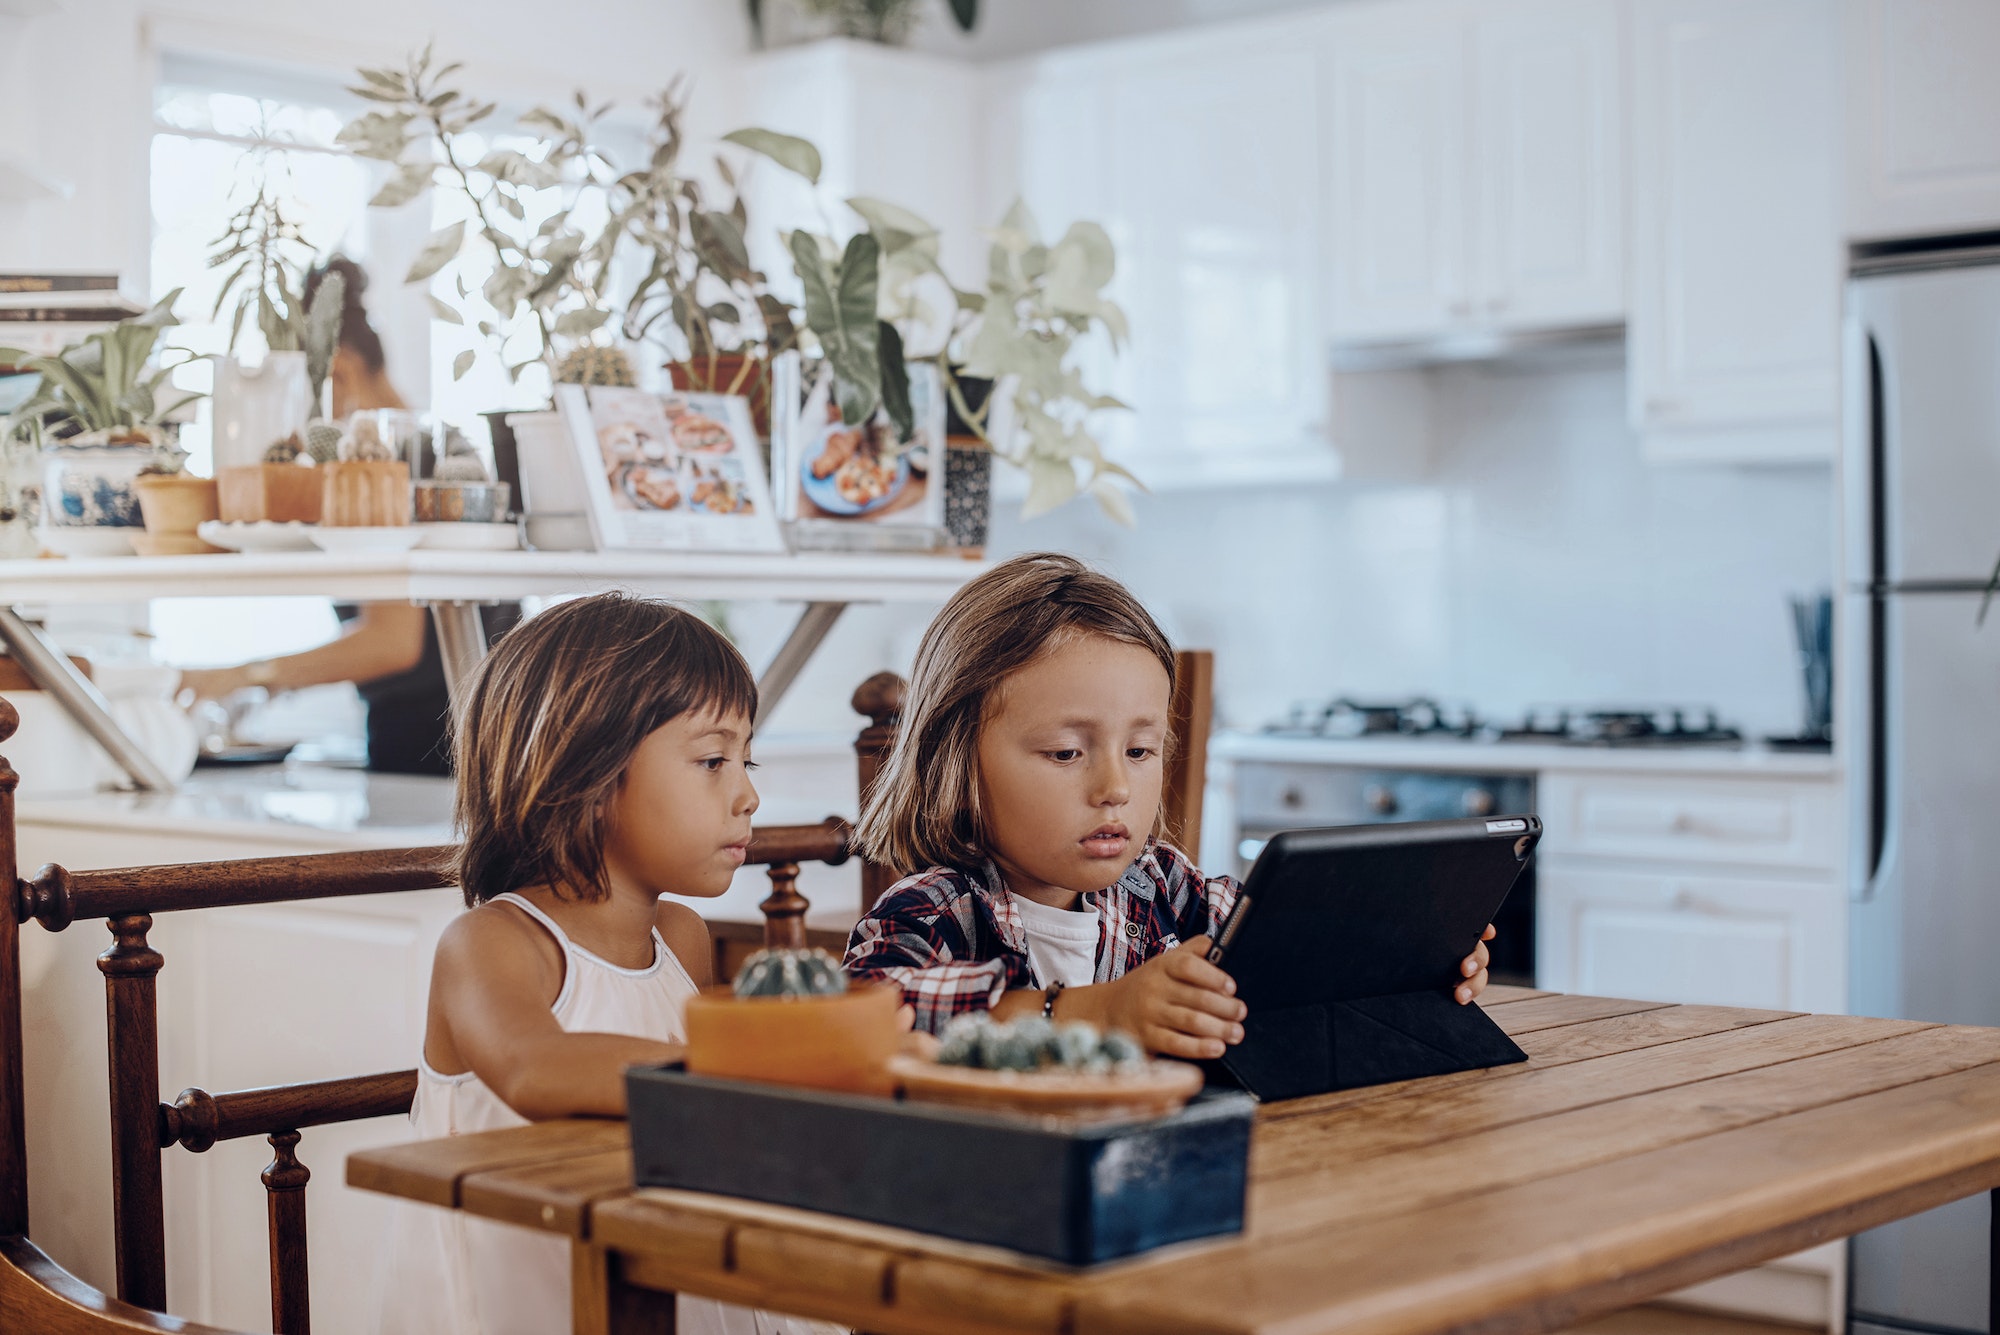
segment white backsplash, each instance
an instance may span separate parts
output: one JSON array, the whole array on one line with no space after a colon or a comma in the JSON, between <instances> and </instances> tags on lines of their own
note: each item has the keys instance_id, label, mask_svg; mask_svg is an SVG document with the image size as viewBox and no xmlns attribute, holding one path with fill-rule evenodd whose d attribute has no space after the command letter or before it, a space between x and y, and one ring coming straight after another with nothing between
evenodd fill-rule
<instances>
[{"instance_id":1,"label":"white backsplash","mask_svg":"<svg viewBox=\"0 0 2000 1335\"><path fill-rule=\"evenodd\" d=\"M1225 725L1261 725L1298 701L1425 692L1503 716L1537 703L1710 704L1753 733L1796 731L1802 704L1785 596L1827 587L1833 566L1832 470L1647 467L1625 422L1623 370L1459 367L1434 373L1441 427L1430 480L1420 485L1343 484L1173 493L1139 498L1139 528L1119 531L1084 504L1026 524L1007 513L996 516L993 555L1046 547L1075 552L1120 576L1145 600L1177 643L1218 650L1218 716ZM877 659L906 666L924 617L906 611L855 609L774 720L776 729L849 730L844 696Z\"/></svg>"}]
</instances>

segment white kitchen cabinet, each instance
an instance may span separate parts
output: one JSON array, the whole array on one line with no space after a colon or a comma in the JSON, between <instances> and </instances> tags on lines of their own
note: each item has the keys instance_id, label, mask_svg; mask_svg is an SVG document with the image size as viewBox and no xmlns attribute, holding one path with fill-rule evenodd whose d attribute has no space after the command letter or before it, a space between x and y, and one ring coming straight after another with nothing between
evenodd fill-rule
<instances>
[{"instance_id":1,"label":"white kitchen cabinet","mask_svg":"<svg viewBox=\"0 0 2000 1335\"><path fill-rule=\"evenodd\" d=\"M1842 1010L1841 971L1825 965L1843 943L1844 901L1829 884L1691 871L1616 870L1552 855L1537 866L1537 982L1553 990L1671 1002L1826 1012Z\"/></svg>"},{"instance_id":2,"label":"white kitchen cabinet","mask_svg":"<svg viewBox=\"0 0 2000 1335\"><path fill-rule=\"evenodd\" d=\"M1419 3L1359 6L1333 15L1323 29L1321 83L1327 113L1323 164L1329 272L1328 329L1334 341L1364 343L1434 336L1473 316L1468 239L1468 42L1457 7Z\"/></svg>"},{"instance_id":3,"label":"white kitchen cabinet","mask_svg":"<svg viewBox=\"0 0 2000 1335\"><path fill-rule=\"evenodd\" d=\"M1365 344L1435 338L1451 334L1616 323L1623 315L1622 5L1616 0L1511 0L1487 5L1404 3L1341 10L1323 28L1322 83L1326 105L1325 179L1329 262L1329 331L1338 343Z\"/></svg>"},{"instance_id":4,"label":"white kitchen cabinet","mask_svg":"<svg viewBox=\"0 0 2000 1335\"><path fill-rule=\"evenodd\" d=\"M2000 227L2000 81L1992 77L2000 51L2000 6L1989 0L1846 0L1844 33L1848 236L1861 238L1949 232Z\"/></svg>"},{"instance_id":5,"label":"white kitchen cabinet","mask_svg":"<svg viewBox=\"0 0 2000 1335\"><path fill-rule=\"evenodd\" d=\"M988 120L1013 127L1019 155L992 153L997 173L1011 176L1046 236L1053 240L1078 218L1103 223L1115 244L1118 269L1108 293L1128 315L1133 338L1116 359L1098 345L1079 349L1080 369L1135 410L1099 418L1110 452L1153 485L1271 477L1333 476L1338 461L1326 439L1326 380L1320 330L1319 120L1310 24L1282 19L1059 52L990 82Z\"/></svg>"},{"instance_id":6,"label":"white kitchen cabinet","mask_svg":"<svg viewBox=\"0 0 2000 1335\"><path fill-rule=\"evenodd\" d=\"M1518 0L1478 8L1474 22L1474 303L1477 314L1498 326L1515 329L1613 324L1624 319L1623 101L1624 91L1623 5L1617 0Z\"/></svg>"},{"instance_id":7,"label":"white kitchen cabinet","mask_svg":"<svg viewBox=\"0 0 2000 1335\"><path fill-rule=\"evenodd\" d=\"M1637 0L1634 11L1632 287L1628 331L1629 408L1649 458L1659 461L1757 462L1830 459L1836 446L1842 256L1837 218L1839 191L1837 12L1821 0Z\"/></svg>"}]
</instances>

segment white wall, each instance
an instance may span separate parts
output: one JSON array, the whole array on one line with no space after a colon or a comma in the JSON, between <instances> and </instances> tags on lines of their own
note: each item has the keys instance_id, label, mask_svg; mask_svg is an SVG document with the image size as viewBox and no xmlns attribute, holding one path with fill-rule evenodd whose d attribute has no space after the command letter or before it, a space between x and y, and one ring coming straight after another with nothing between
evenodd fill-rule
<instances>
[{"instance_id":1,"label":"white wall","mask_svg":"<svg viewBox=\"0 0 2000 1335\"><path fill-rule=\"evenodd\" d=\"M0 18L0 113L10 127L6 151L76 188L68 200L0 205L0 267L117 268L143 292L149 228L146 182L152 68L158 50L193 52L344 78L359 63L393 63L435 35L441 56L467 62L467 79L491 96L526 101L567 97L577 86L634 108L678 71L726 82L729 62L748 47L748 31L741 6L721 0L578 0L556 8L523 0L351 0L334 7L295 0L181 0L168 6L127 0L66 0L62 10L34 19Z\"/></svg>"},{"instance_id":2,"label":"white wall","mask_svg":"<svg viewBox=\"0 0 2000 1335\"><path fill-rule=\"evenodd\" d=\"M1754 732L1796 732L1802 704L1784 597L1826 587L1832 574L1832 480L1828 469L1647 468L1625 423L1621 369L1542 371L1466 367L1433 373L1442 425L1433 479L1422 485L1332 485L1142 496L1137 530L1120 531L1083 505L1025 524L1008 512L996 517L994 553L1050 547L1082 554L1130 583L1178 643L1218 650L1218 711L1223 724L1256 726L1282 716L1294 701L1323 701L1341 693L1390 698L1425 692L1503 716L1537 703L1713 706Z\"/></svg>"}]
</instances>

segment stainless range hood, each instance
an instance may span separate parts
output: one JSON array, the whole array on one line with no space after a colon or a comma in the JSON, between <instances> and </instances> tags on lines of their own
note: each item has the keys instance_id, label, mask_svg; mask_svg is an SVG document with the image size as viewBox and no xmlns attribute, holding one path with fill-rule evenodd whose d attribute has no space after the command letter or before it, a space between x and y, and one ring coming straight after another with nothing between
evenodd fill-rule
<instances>
[{"instance_id":1,"label":"stainless range hood","mask_svg":"<svg viewBox=\"0 0 2000 1335\"><path fill-rule=\"evenodd\" d=\"M1465 363L1491 363L1529 367L1608 366L1623 364L1625 353L1625 327L1622 323L1537 330L1465 329L1408 341L1334 345L1329 352L1329 364L1335 372L1406 370Z\"/></svg>"}]
</instances>

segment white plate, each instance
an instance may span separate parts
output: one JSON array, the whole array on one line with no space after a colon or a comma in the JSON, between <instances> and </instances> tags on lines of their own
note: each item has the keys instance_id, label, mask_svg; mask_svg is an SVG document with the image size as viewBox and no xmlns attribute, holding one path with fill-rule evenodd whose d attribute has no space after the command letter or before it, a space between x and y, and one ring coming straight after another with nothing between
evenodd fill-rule
<instances>
[{"instance_id":1,"label":"white plate","mask_svg":"<svg viewBox=\"0 0 2000 1335\"><path fill-rule=\"evenodd\" d=\"M428 549L468 550L515 550L521 545L518 526L512 523L436 522L412 525L421 535L418 546Z\"/></svg>"},{"instance_id":2,"label":"white plate","mask_svg":"<svg viewBox=\"0 0 2000 1335\"><path fill-rule=\"evenodd\" d=\"M415 547L423 535L415 525L387 526L329 526L321 525L308 528L311 542L322 550L332 553L350 553L405 552Z\"/></svg>"},{"instance_id":3,"label":"white plate","mask_svg":"<svg viewBox=\"0 0 2000 1335\"><path fill-rule=\"evenodd\" d=\"M225 523L211 519L198 525L196 534L204 541L232 551L258 553L313 550L309 526L299 521L280 523L272 521L238 522Z\"/></svg>"},{"instance_id":4,"label":"white plate","mask_svg":"<svg viewBox=\"0 0 2000 1335\"><path fill-rule=\"evenodd\" d=\"M34 530L41 546L63 557L74 558L132 556L136 554L130 540L131 529L123 526L73 526L41 527Z\"/></svg>"}]
</instances>

